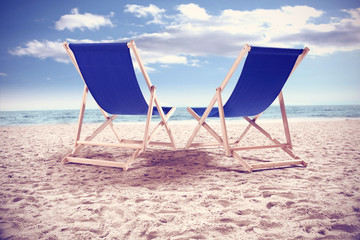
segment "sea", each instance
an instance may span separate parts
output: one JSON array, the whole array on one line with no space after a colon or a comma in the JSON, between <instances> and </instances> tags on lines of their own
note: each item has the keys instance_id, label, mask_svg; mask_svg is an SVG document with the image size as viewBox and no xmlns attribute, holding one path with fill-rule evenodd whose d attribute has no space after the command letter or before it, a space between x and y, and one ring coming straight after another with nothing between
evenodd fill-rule
<instances>
[{"instance_id":1,"label":"sea","mask_svg":"<svg viewBox=\"0 0 360 240\"><path fill-rule=\"evenodd\" d=\"M77 123L79 114L79 110L43 110L41 111L0 111L0 126L34 125L51 124L68 124ZM323 105L319 106L286 106L287 115L289 120L294 119L322 120L323 119L349 119L360 118L360 105ZM84 119L84 123L100 123L104 121L104 117L99 109L89 109L85 111ZM193 117L187 112L186 107L178 107L172 116L169 121L186 121L193 120ZM274 120L281 119L281 115L279 106L271 106L262 114L261 119ZM127 116L119 115L115 121L116 122L144 122L146 117L147 116ZM240 119L238 118L226 118L230 121ZM153 116L154 120L159 120L160 116Z\"/></svg>"}]
</instances>

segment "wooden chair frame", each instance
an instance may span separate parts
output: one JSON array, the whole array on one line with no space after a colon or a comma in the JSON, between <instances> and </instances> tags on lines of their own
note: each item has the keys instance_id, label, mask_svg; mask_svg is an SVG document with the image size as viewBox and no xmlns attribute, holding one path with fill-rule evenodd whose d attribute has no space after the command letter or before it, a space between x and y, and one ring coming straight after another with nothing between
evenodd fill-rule
<instances>
[{"instance_id":1,"label":"wooden chair frame","mask_svg":"<svg viewBox=\"0 0 360 240\"><path fill-rule=\"evenodd\" d=\"M137 49L134 41L130 41L127 45L132 51L135 57L150 92L150 98L147 116L144 133L143 140L131 140L121 139L114 128L113 122L118 115L114 115L110 116L99 106L102 113L105 118L105 122L98 127L91 135L85 138L85 140L80 140L88 92L88 88L85 82L81 104L75 140L75 145L73 151L66 156L62 161L64 163L75 163L95 165L102 166L117 167L121 168L125 171L129 168L134 161L141 153L145 152L148 146L159 146L170 147L176 150L174 139L170 128L167 121L175 111L175 107L172 108L166 115L161 107L156 94L156 87L151 82ZM124 163L106 160L100 160L85 158L75 157L76 154L87 145L124 148L130 149L134 149L134 152L130 158ZM119 143L112 143L96 142L92 141L99 133L107 127L109 125ZM164 126L171 142L152 142L151 139L161 126ZM150 124L154 106L155 105L159 113L161 120L155 128L154 128L150 134ZM76 61L76 59L67 42L64 42L63 45L78 72L84 81L82 74Z\"/></svg>"},{"instance_id":2,"label":"wooden chair frame","mask_svg":"<svg viewBox=\"0 0 360 240\"><path fill-rule=\"evenodd\" d=\"M198 121L198 123L188 141L185 147L186 150L190 148L205 147L222 146L224 149L227 156L234 156L248 172L252 172L254 170L266 168L291 166L300 164L306 167L307 163L294 154L292 150L293 149L286 112L282 91L278 96L286 140L285 144L271 137L272 136L255 122L260 117L262 113L259 114L252 119L248 117L243 117L249 124L237 140L233 143L229 143L228 133L227 130L221 93L224 89L243 58L251 49L249 45L245 44L222 83L216 90L216 92L210 103L201 117L196 114L194 110L189 107L187 109L190 114ZM257 164L250 164L243 159L237 152L238 151L260 149L266 149L269 148L281 148L286 153L296 160L276 162L269 162ZM237 146L252 127L254 127L275 144L271 145L263 146L239 147ZM222 133L220 137L205 121L216 103L217 103L218 107ZM194 143L192 142L202 126L218 141L214 143ZM310 50L306 47L298 58L289 76L290 76Z\"/></svg>"}]
</instances>

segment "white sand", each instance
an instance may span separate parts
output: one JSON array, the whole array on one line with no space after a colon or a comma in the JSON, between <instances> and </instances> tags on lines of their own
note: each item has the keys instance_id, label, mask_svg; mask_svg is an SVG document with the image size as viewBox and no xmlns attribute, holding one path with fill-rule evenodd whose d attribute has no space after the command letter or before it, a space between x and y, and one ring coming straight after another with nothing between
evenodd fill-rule
<instances>
[{"instance_id":1,"label":"white sand","mask_svg":"<svg viewBox=\"0 0 360 240\"><path fill-rule=\"evenodd\" d=\"M307 168L299 167L260 171L247 174L236 159L223 156L223 149L181 150L150 150L140 156L126 173L120 169L73 164L62 165L61 160L72 148L76 125L19 126L15 127L0 127L1 146L0 151L0 239L11 239L360 239L360 120L314 121L290 121L295 153L310 164ZM243 151L242 156L250 162L262 160L290 160L281 150ZM170 122L178 148L184 147L196 123ZM90 153L95 149L85 148L85 156L124 159L130 152L125 155L121 151L112 148ZM122 130L127 138L134 138L144 130L142 124L116 124L117 129ZM282 139L280 123L263 122L263 126L277 138ZM266 139L252 130L243 143L266 144ZM245 126L244 122L238 126L232 121L228 126L231 138L235 138ZM213 141L206 131L201 131L202 141ZM160 131L159 140L167 140L165 133ZM108 131L103 138L110 138L112 132Z\"/></svg>"}]
</instances>

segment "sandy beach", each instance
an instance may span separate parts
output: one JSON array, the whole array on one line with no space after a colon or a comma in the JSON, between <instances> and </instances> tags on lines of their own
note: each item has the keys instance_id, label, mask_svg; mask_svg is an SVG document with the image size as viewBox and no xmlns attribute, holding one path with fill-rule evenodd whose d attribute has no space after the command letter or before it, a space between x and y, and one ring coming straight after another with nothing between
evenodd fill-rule
<instances>
[{"instance_id":1,"label":"sandy beach","mask_svg":"<svg viewBox=\"0 0 360 240\"><path fill-rule=\"evenodd\" d=\"M76 124L0 127L0 180L0 239L7 239L292 239L360 239L360 120L350 119L307 121L289 119L295 153L309 163L308 168L299 167L247 172L235 158L225 156L220 148L210 149L182 150L197 122L169 122L179 150L163 149L150 149L139 157L126 173L122 169L74 164L63 165L60 160L72 149L76 128ZM249 162L273 160L290 160L289 156L278 150L248 151L241 154ZM88 147L83 155L124 161L132 152L111 148L100 149ZM119 133L127 138L140 139L144 124L137 123L115 123ZM276 138L283 139L281 121L258 122ZM252 129L243 144L267 144L266 139ZM230 138L234 139L246 125L242 120L240 125L231 120L228 126ZM203 129L195 140L212 141L212 137ZM155 140L169 140L163 130ZM106 131L100 138L113 139L111 131ZM89 133L97 124L92 124L84 131ZM215 129L220 131L220 124L215 124Z\"/></svg>"}]
</instances>

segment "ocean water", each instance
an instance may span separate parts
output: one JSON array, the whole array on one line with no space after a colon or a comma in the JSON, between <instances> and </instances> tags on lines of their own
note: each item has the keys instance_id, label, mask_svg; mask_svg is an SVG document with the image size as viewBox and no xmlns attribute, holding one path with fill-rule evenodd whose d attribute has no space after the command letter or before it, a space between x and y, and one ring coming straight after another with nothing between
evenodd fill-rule
<instances>
[{"instance_id":1,"label":"ocean water","mask_svg":"<svg viewBox=\"0 0 360 240\"><path fill-rule=\"evenodd\" d=\"M53 124L64 124L77 123L79 114L79 110L48 110L44 111L0 111L0 126L21 125ZM328 106L286 106L287 115L289 119L295 118L297 119L301 118L312 119L357 118L360 118L360 105L332 105ZM104 121L104 118L100 110L96 109L85 110L84 123L100 123ZM170 121L182 121L193 120L193 118L187 111L185 107L177 107L176 111L170 119ZM261 117L261 119L281 119L281 115L279 106L272 106L268 109L267 109ZM145 122L146 116L119 116L114 122ZM153 120L160 120L160 116L154 116ZM227 118L227 120L235 120L239 118Z\"/></svg>"}]
</instances>

